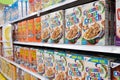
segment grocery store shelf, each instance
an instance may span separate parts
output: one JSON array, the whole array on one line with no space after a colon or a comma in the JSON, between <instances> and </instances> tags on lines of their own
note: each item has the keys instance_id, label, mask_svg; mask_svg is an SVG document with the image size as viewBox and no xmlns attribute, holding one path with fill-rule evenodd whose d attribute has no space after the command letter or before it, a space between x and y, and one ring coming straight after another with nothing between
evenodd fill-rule
<instances>
[{"instance_id":1,"label":"grocery store shelf","mask_svg":"<svg viewBox=\"0 0 120 80\"><path fill-rule=\"evenodd\" d=\"M27 42L15 42L12 44L18 45L22 45L35 46L47 47L56 48L66 49L77 50L87 51L100 52L109 53L113 53L120 54L120 47L114 46L101 46L87 45L80 45L66 44L55 44L41 43Z\"/></svg>"},{"instance_id":2,"label":"grocery store shelf","mask_svg":"<svg viewBox=\"0 0 120 80\"><path fill-rule=\"evenodd\" d=\"M0 73L8 80L13 80L10 78L0 70Z\"/></svg>"},{"instance_id":3,"label":"grocery store shelf","mask_svg":"<svg viewBox=\"0 0 120 80\"><path fill-rule=\"evenodd\" d=\"M5 58L1 56L0 57L1 58L8 62L12 64L18 68L19 68L28 73L36 77L37 78L38 78L42 80L49 80L44 77L40 75L29 70L22 67L18 64L12 61Z\"/></svg>"}]
</instances>

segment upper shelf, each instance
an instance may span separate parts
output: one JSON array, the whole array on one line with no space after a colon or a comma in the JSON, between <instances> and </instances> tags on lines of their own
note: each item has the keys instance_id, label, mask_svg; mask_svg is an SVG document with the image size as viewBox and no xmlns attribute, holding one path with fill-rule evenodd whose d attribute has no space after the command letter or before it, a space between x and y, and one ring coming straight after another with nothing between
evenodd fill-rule
<instances>
[{"instance_id":1,"label":"upper shelf","mask_svg":"<svg viewBox=\"0 0 120 80\"><path fill-rule=\"evenodd\" d=\"M110 53L120 54L120 47L114 46L101 46L87 45L79 45L65 44L55 44L41 43L27 42L15 42L12 44L22 45L35 46L48 47L54 48L67 49L76 50L89 51L97 52Z\"/></svg>"}]
</instances>

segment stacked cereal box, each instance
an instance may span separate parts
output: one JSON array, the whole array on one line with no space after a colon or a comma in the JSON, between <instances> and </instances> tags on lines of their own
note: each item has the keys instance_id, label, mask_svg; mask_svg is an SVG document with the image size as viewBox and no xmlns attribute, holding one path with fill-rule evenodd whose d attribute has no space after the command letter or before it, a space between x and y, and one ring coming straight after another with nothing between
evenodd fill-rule
<instances>
[{"instance_id":1,"label":"stacked cereal box","mask_svg":"<svg viewBox=\"0 0 120 80\"><path fill-rule=\"evenodd\" d=\"M49 43L50 43L50 35L52 31L52 29L50 27L50 15L48 14L43 16L42 15L41 20L42 32L41 36L42 40L42 42Z\"/></svg>"},{"instance_id":2,"label":"stacked cereal box","mask_svg":"<svg viewBox=\"0 0 120 80\"><path fill-rule=\"evenodd\" d=\"M55 61L55 80L66 80L67 78L67 62L66 55L65 51L56 50L54 51Z\"/></svg>"},{"instance_id":3,"label":"stacked cereal box","mask_svg":"<svg viewBox=\"0 0 120 80\"><path fill-rule=\"evenodd\" d=\"M112 67L111 75L112 73L111 80L120 80L120 64L119 60L115 62L112 62L111 64L111 69Z\"/></svg>"},{"instance_id":4,"label":"stacked cereal box","mask_svg":"<svg viewBox=\"0 0 120 80\"><path fill-rule=\"evenodd\" d=\"M120 46L120 7L119 3L120 5L120 0L116 0L116 42L115 40L116 45Z\"/></svg>"},{"instance_id":5,"label":"stacked cereal box","mask_svg":"<svg viewBox=\"0 0 120 80\"><path fill-rule=\"evenodd\" d=\"M64 43L64 11L63 10L59 10L61 11L54 12L50 14L50 27L52 30L52 34L51 32L50 39L51 39L50 43Z\"/></svg>"},{"instance_id":6,"label":"stacked cereal box","mask_svg":"<svg viewBox=\"0 0 120 80\"><path fill-rule=\"evenodd\" d=\"M65 32L65 43L68 44L81 44L82 29L82 26L81 25L83 21L82 18L82 8L79 6L71 8L70 9L66 9L65 14L66 25Z\"/></svg>"},{"instance_id":7,"label":"stacked cereal box","mask_svg":"<svg viewBox=\"0 0 120 80\"><path fill-rule=\"evenodd\" d=\"M83 55L73 54L67 54L67 59L68 65L67 63L68 71L68 75L67 79L70 80L85 80L86 75L85 72L85 59Z\"/></svg>"}]
</instances>

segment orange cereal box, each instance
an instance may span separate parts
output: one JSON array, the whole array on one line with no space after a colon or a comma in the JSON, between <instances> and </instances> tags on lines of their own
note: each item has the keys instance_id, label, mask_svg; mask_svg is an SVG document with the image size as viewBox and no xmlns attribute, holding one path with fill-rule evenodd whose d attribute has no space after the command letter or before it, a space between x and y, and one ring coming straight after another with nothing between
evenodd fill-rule
<instances>
[{"instance_id":1,"label":"orange cereal box","mask_svg":"<svg viewBox=\"0 0 120 80\"><path fill-rule=\"evenodd\" d=\"M41 42L41 18L39 17L34 19L35 23L35 42Z\"/></svg>"},{"instance_id":2,"label":"orange cereal box","mask_svg":"<svg viewBox=\"0 0 120 80\"><path fill-rule=\"evenodd\" d=\"M22 29L21 31L22 23L20 21L18 24L18 41L21 41L21 33Z\"/></svg>"},{"instance_id":3,"label":"orange cereal box","mask_svg":"<svg viewBox=\"0 0 120 80\"><path fill-rule=\"evenodd\" d=\"M23 38L23 42L27 42L27 38L28 40L27 35L28 31L27 26L27 21L26 20L22 22L22 30Z\"/></svg>"}]
</instances>

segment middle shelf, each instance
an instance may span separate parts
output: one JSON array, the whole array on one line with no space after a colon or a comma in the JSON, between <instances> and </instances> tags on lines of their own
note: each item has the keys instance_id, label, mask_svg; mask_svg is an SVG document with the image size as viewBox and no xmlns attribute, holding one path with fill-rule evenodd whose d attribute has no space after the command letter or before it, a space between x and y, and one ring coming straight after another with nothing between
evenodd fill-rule
<instances>
[{"instance_id":1,"label":"middle shelf","mask_svg":"<svg viewBox=\"0 0 120 80\"><path fill-rule=\"evenodd\" d=\"M101 46L87 45L80 45L66 44L55 44L43 43L29 42L13 42L14 45L24 45L31 46L35 46L40 47L38 46L43 47L49 47L56 48L67 49L76 50L89 51L99 52L112 53L120 54L120 48L116 46Z\"/></svg>"}]
</instances>

